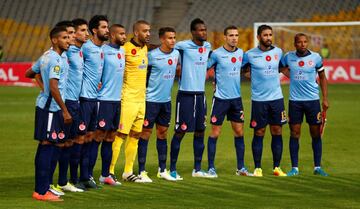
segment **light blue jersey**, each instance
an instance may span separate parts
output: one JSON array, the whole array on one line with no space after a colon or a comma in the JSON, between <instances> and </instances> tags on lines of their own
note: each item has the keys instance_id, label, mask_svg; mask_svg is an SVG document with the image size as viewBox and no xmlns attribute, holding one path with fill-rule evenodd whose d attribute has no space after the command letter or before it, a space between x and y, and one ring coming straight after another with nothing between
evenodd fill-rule
<instances>
[{"instance_id":1,"label":"light blue jersey","mask_svg":"<svg viewBox=\"0 0 360 209\"><path fill-rule=\"evenodd\" d=\"M82 97L90 99L96 99L98 95L98 85L100 81L102 75L104 60L104 56L102 48L102 46L98 46L94 44L91 40L88 40L87 42L83 44L82 48L84 60L84 67L82 87L80 95L80 97Z\"/></svg>"},{"instance_id":2,"label":"light blue jersey","mask_svg":"<svg viewBox=\"0 0 360 209\"><path fill-rule=\"evenodd\" d=\"M123 77L125 66L125 52L123 48L107 44L103 46L104 58L104 66L101 80L102 84L102 88L100 90L98 95L98 99L102 101L121 101L121 93L123 82Z\"/></svg>"},{"instance_id":3,"label":"light blue jersey","mask_svg":"<svg viewBox=\"0 0 360 209\"><path fill-rule=\"evenodd\" d=\"M49 50L45 52L44 53L32 66L31 69L34 73L39 74L41 73L41 66L42 66L44 62L43 59L48 59L43 57L48 56L49 52L51 51ZM44 95L44 93L45 92L41 91L40 92L36 99L36 106L39 106L39 102Z\"/></svg>"},{"instance_id":4,"label":"light blue jersey","mask_svg":"<svg viewBox=\"0 0 360 209\"><path fill-rule=\"evenodd\" d=\"M280 84L279 67L280 61L282 57L282 50L277 47L273 47L267 51L262 51L258 46L246 52L244 56L243 63L245 65L250 65L251 71L251 87L252 95L251 97L253 101L271 101L283 98L283 96Z\"/></svg>"},{"instance_id":5,"label":"light blue jersey","mask_svg":"<svg viewBox=\"0 0 360 209\"><path fill-rule=\"evenodd\" d=\"M304 56L298 56L296 51L291 51L286 54L281 61L284 67L289 67L290 73L290 100L295 101L302 101L319 100L319 88L316 79L317 73L324 70L321 56L317 53L310 51Z\"/></svg>"},{"instance_id":6,"label":"light blue jersey","mask_svg":"<svg viewBox=\"0 0 360 209\"><path fill-rule=\"evenodd\" d=\"M211 43L204 41L203 46L199 46L191 40L184 40L186 41L181 41L176 44L175 48L179 50L181 57L181 77L179 81L179 90L192 93L201 93L205 91L205 84L207 68L207 63L209 54L211 50Z\"/></svg>"},{"instance_id":7,"label":"light blue jersey","mask_svg":"<svg viewBox=\"0 0 360 209\"><path fill-rule=\"evenodd\" d=\"M81 49L74 45L71 45L66 53L69 63L69 68L68 75L66 92L65 97L66 100L78 101L79 99L82 84L83 74L84 65L83 54Z\"/></svg>"},{"instance_id":8,"label":"light blue jersey","mask_svg":"<svg viewBox=\"0 0 360 209\"><path fill-rule=\"evenodd\" d=\"M220 47L212 52L209 59L208 64L208 68L214 66L216 86L214 96L221 99L232 99L241 97L241 89L240 85L241 79L241 74L240 76L241 71L243 55L243 50L238 48L234 51L227 51L224 47Z\"/></svg>"},{"instance_id":9,"label":"light blue jersey","mask_svg":"<svg viewBox=\"0 0 360 209\"><path fill-rule=\"evenodd\" d=\"M44 85L44 95L39 98L37 106L43 109L46 107L46 104L50 96L50 92L49 79L58 79L58 88L61 96L64 101L64 96L65 92L68 67L68 63L66 61L63 56L61 56L54 51L49 49L49 53L41 58L40 71ZM52 99L49 107L49 111L55 112L60 110L60 108L53 98Z\"/></svg>"},{"instance_id":10,"label":"light blue jersey","mask_svg":"<svg viewBox=\"0 0 360 209\"><path fill-rule=\"evenodd\" d=\"M171 53L166 53L162 52L160 48L156 48L148 53L148 75L146 95L146 101L155 102L167 102L171 101L171 92L176 72L176 67L178 63L179 59L179 51L175 49L170 52Z\"/></svg>"}]
</instances>

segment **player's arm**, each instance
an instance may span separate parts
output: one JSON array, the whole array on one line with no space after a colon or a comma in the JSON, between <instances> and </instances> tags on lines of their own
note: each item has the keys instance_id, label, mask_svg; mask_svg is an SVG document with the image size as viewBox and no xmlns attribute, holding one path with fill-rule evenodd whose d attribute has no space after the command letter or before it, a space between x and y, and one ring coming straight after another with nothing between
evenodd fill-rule
<instances>
[{"instance_id":1,"label":"player's arm","mask_svg":"<svg viewBox=\"0 0 360 209\"><path fill-rule=\"evenodd\" d=\"M32 68L28 68L30 69L27 69L25 73L25 77L32 79L34 79L36 74L37 73L33 71Z\"/></svg>"},{"instance_id":2,"label":"player's arm","mask_svg":"<svg viewBox=\"0 0 360 209\"><path fill-rule=\"evenodd\" d=\"M323 111L326 111L329 107L328 96L327 79L324 70L320 70L322 71L318 71L320 86L322 93L322 107Z\"/></svg>"},{"instance_id":3,"label":"player's arm","mask_svg":"<svg viewBox=\"0 0 360 209\"><path fill-rule=\"evenodd\" d=\"M287 67L281 66L283 67L278 68L280 69L278 70L288 78L290 78L290 69Z\"/></svg>"},{"instance_id":4,"label":"player's arm","mask_svg":"<svg viewBox=\"0 0 360 209\"><path fill-rule=\"evenodd\" d=\"M249 79L251 78L251 65L248 58L248 53L244 53L242 63L241 71L241 75L242 75Z\"/></svg>"},{"instance_id":5,"label":"player's arm","mask_svg":"<svg viewBox=\"0 0 360 209\"><path fill-rule=\"evenodd\" d=\"M61 97L58 87L58 79L52 78L49 81L50 88L51 94L54 99L56 102L60 107L61 108L64 119L64 123L67 124L73 123L72 122L72 118L66 107L66 106Z\"/></svg>"},{"instance_id":6,"label":"player's arm","mask_svg":"<svg viewBox=\"0 0 360 209\"><path fill-rule=\"evenodd\" d=\"M42 92L43 90L44 92L44 86L41 74L36 74L35 77L35 79L38 85Z\"/></svg>"}]
</instances>

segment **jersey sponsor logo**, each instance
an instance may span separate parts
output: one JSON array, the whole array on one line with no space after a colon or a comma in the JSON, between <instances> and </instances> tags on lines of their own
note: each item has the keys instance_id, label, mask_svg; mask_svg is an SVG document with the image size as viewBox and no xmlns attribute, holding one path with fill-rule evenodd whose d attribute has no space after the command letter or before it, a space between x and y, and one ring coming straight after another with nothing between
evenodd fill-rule
<instances>
[{"instance_id":1,"label":"jersey sponsor logo","mask_svg":"<svg viewBox=\"0 0 360 209\"><path fill-rule=\"evenodd\" d=\"M132 55L136 55L137 52L136 49L132 49L131 52Z\"/></svg>"},{"instance_id":2,"label":"jersey sponsor logo","mask_svg":"<svg viewBox=\"0 0 360 209\"><path fill-rule=\"evenodd\" d=\"M198 51L200 54L204 52L205 51L204 48L200 47L198 50Z\"/></svg>"},{"instance_id":3,"label":"jersey sponsor logo","mask_svg":"<svg viewBox=\"0 0 360 209\"><path fill-rule=\"evenodd\" d=\"M187 129L187 125L184 123L181 125L181 129L185 131Z\"/></svg>"},{"instance_id":4,"label":"jersey sponsor logo","mask_svg":"<svg viewBox=\"0 0 360 209\"><path fill-rule=\"evenodd\" d=\"M100 120L98 124L100 128L101 126L101 128L105 127L106 123L104 119L103 119L101 120Z\"/></svg>"},{"instance_id":5,"label":"jersey sponsor logo","mask_svg":"<svg viewBox=\"0 0 360 209\"><path fill-rule=\"evenodd\" d=\"M309 62L308 60L308 65L311 67L315 66L314 65L314 63L311 59Z\"/></svg>"},{"instance_id":6,"label":"jersey sponsor logo","mask_svg":"<svg viewBox=\"0 0 360 209\"><path fill-rule=\"evenodd\" d=\"M299 61L298 64L300 67L303 67L305 63L303 62L305 61Z\"/></svg>"},{"instance_id":7,"label":"jersey sponsor logo","mask_svg":"<svg viewBox=\"0 0 360 209\"><path fill-rule=\"evenodd\" d=\"M217 120L216 116L212 116L211 118L211 122L214 123L218 122L217 121Z\"/></svg>"},{"instance_id":8,"label":"jersey sponsor logo","mask_svg":"<svg viewBox=\"0 0 360 209\"><path fill-rule=\"evenodd\" d=\"M252 120L251 123L251 127L253 127L253 128L257 126L257 122L254 120Z\"/></svg>"},{"instance_id":9,"label":"jersey sponsor logo","mask_svg":"<svg viewBox=\"0 0 360 209\"><path fill-rule=\"evenodd\" d=\"M146 127L149 125L149 121L146 119L145 118L143 125Z\"/></svg>"},{"instance_id":10,"label":"jersey sponsor logo","mask_svg":"<svg viewBox=\"0 0 360 209\"><path fill-rule=\"evenodd\" d=\"M172 65L173 63L172 59L169 59L168 62L169 65Z\"/></svg>"},{"instance_id":11,"label":"jersey sponsor logo","mask_svg":"<svg viewBox=\"0 0 360 209\"><path fill-rule=\"evenodd\" d=\"M267 55L265 59L267 60L265 61L269 61L267 62L271 61L271 56Z\"/></svg>"},{"instance_id":12,"label":"jersey sponsor logo","mask_svg":"<svg viewBox=\"0 0 360 209\"><path fill-rule=\"evenodd\" d=\"M145 65L145 61L143 58L142 63L143 64L139 65L139 69L146 69L147 67L146 63Z\"/></svg>"},{"instance_id":13,"label":"jersey sponsor logo","mask_svg":"<svg viewBox=\"0 0 360 209\"><path fill-rule=\"evenodd\" d=\"M57 135L55 131L53 131L51 135L51 137L53 140L57 139Z\"/></svg>"},{"instance_id":14,"label":"jersey sponsor logo","mask_svg":"<svg viewBox=\"0 0 360 209\"><path fill-rule=\"evenodd\" d=\"M56 66L53 68L53 72L57 74L58 76L60 73L60 66L56 65L58 66Z\"/></svg>"},{"instance_id":15,"label":"jersey sponsor logo","mask_svg":"<svg viewBox=\"0 0 360 209\"><path fill-rule=\"evenodd\" d=\"M62 132L61 131L58 135L58 138L61 140L65 138L65 134Z\"/></svg>"},{"instance_id":16,"label":"jersey sponsor logo","mask_svg":"<svg viewBox=\"0 0 360 209\"><path fill-rule=\"evenodd\" d=\"M82 131L84 131L86 129L86 125L83 123L82 122L79 126L79 130Z\"/></svg>"},{"instance_id":17,"label":"jersey sponsor logo","mask_svg":"<svg viewBox=\"0 0 360 209\"><path fill-rule=\"evenodd\" d=\"M237 59L234 57L232 57L231 60L232 63L235 63Z\"/></svg>"},{"instance_id":18,"label":"jersey sponsor logo","mask_svg":"<svg viewBox=\"0 0 360 209\"><path fill-rule=\"evenodd\" d=\"M119 52L117 55L118 59L121 59L121 54Z\"/></svg>"},{"instance_id":19,"label":"jersey sponsor logo","mask_svg":"<svg viewBox=\"0 0 360 209\"><path fill-rule=\"evenodd\" d=\"M82 59L83 56L83 52L81 51L79 51L79 55Z\"/></svg>"}]
</instances>

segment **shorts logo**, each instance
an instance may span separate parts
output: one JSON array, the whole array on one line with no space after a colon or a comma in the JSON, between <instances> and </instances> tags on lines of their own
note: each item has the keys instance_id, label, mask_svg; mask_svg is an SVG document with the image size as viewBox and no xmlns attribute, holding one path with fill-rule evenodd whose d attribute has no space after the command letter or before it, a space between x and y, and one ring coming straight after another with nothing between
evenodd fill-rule
<instances>
[{"instance_id":1,"label":"shorts logo","mask_svg":"<svg viewBox=\"0 0 360 209\"><path fill-rule=\"evenodd\" d=\"M103 119L101 120L100 120L98 124L100 128L101 126L101 128L105 127L106 123L104 119Z\"/></svg>"},{"instance_id":2,"label":"shorts logo","mask_svg":"<svg viewBox=\"0 0 360 209\"><path fill-rule=\"evenodd\" d=\"M131 52L132 55L135 55L137 53L136 49L132 49Z\"/></svg>"},{"instance_id":3,"label":"shorts logo","mask_svg":"<svg viewBox=\"0 0 360 209\"><path fill-rule=\"evenodd\" d=\"M102 52L100 54L102 60L104 58L104 54Z\"/></svg>"},{"instance_id":4,"label":"shorts logo","mask_svg":"<svg viewBox=\"0 0 360 209\"><path fill-rule=\"evenodd\" d=\"M287 121L286 111L282 111L281 114L281 121L282 123Z\"/></svg>"},{"instance_id":5,"label":"shorts logo","mask_svg":"<svg viewBox=\"0 0 360 209\"><path fill-rule=\"evenodd\" d=\"M321 123L322 119L322 117L321 112L318 112L317 117L317 123Z\"/></svg>"},{"instance_id":6,"label":"shorts logo","mask_svg":"<svg viewBox=\"0 0 360 209\"><path fill-rule=\"evenodd\" d=\"M119 52L117 55L118 59L121 59L121 54Z\"/></svg>"},{"instance_id":7,"label":"shorts logo","mask_svg":"<svg viewBox=\"0 0 360 209\"><path fill-rule=\"evenodd\" d=\"M277 60L278 60L278 55L274 55L274 59Z\"/></svg>"},{"instance_id":8,"label":"shorts logo","mask_svg":"<svg viewBox=\"0 0 360 209\"><path fill-rule=\"evenodd\" d=\"M200 53L203 53L204 51L204 49L202 47L198 49L199 54Z\"/></svg>"},{"instance_id":9,"label":"shorts logo","mask_svg":"<svg viewBox=\"0 0 360 209\"><path fill-rule=\"evenodd\" d=\"M304 66L304 61L299 61L298 64L301 68L302 67Z\"/></svg>"},{"instance_id":10,"label":"shorts logo","mask_svg":"<svg viewBox=\"0 0 360 209\"><path fill-rule=\"evenodd\" d=\"M218 122L217 121L217 120L216 116L212 116L211 118L211 122L214 123Z\"/></svg>"},{"instance_id":11,"label":"shorts logo","mask_svg":"<svg viewBox=\"0 0 360 209\"><path fill-rule=\"evenodd\" d=\"M314 64L312 60L311 59L308 63L309 66L312 67L313 67Z\"/></svg>"},{"instance_id":12,"label":"shorts logo","mask_svg":"<svg viewBox=\"0 0 360 209\"><path fill-rule=\"evenodd\" d=\"M271 61L271 56L267 55L265 59L267 60L265 61L269 61L267 62Z\"/></svg>"},{"instance_id":13,"label":"shorts logo","mask_svg":"<svg viewBox=\"0 0 360 209\"><path fill-rule=\"evenodd\" d=\"M61 131L58 135L58 138L61 140L65 138L65 134L62 132Z\"/></svg>"},{"instance_id":14,"label":"shorts logo","mask_svg":"<svg viewBox=\"0 0 360 209\"><path fill-rule=\"evenodd\" d=\"M242 63L242 57L241 56L238 58L240 63L241 61Z\"/></svg>"},{"instance_id":15,"label":"shorts logo","mask_svg":"<svg viewBox=\"0 0 360 209\"><path fill-rule=\"evenodd\" d=\"M253 128L257 126L257 122L254 120L252 121L251 122L251 127L253 127Z\"/></svg>"},{"instance_id":16,"label":"shorts logo","mask_svg":"<svg viewBox=\"0 0 360 209\"><path fill-rule=\"evenodd\" d=\"M53 131L51 135L51 137L53 140L57 139L57 135L55 131Z\"/></svg>"},{"instance_id":17,"label":"shorts logo","mask_svg":"<svg viewBox=\"0 0 360 209\"><path fill-rule=\"evenodd\" d=\"M79 51L79 55L82 59L83 55L82 51Z\"/></svg>"},{"instance_id":18,"label":"shorts logo","mask_svg":"<svg viewBox=\"0 0 360 209\"><path fill-rule=\"evenodd\" d=\"M168 62L169 65L172 65L173 63L172 59L169 59Z\"/></svg>"},{"instance_id":19,"label":"shorts logo","mask_svg":"<svg viewBox=\"0 0 360 209\"><path fill-rule=\"evenodd\" d=\"M244 120L244 112L242 111L240 111L240 118L243 122Z\"/></svg>"},{"instance_id":20,"label":"shorts logo","mask_svg":"<svg viewBox=\"0 0 360 209\"><path fill-rule=\"evenodd\" d=\"M149 121L146 119L145 118L143 126L144 125L146 128L149 124Z\"/></svg>"},{"instance_id":21,"label":"shorts logo","mask_svg":"<svg viewBox=\"0 0 360 209\"><path fill-rule=\"evenodd\" d=\"M82 131L84 131L86 128L85 124L83 123L82 122L79 126L79 130Z\"/></svg>"},{"instance_id":22,"label":"shorts logo","mask_svg":"<svg viewBox=\"0 0 360 209\"><path fill-rule=\"evenodd\" d=\"M187 128L187 126L184 122L181 126L182 131L183 130L186 130Z\"/></svg>"},{"instance_id":23,"label":"shorts logo","mask_svg":"<svg viewBox=\"0 0 360 209\"><path fill-rule=\"evenodd\" d=\"M235 63L236 62L236 58L234 57L232 57L231 60L232 63Z\"/></svg>"}]
</instances>

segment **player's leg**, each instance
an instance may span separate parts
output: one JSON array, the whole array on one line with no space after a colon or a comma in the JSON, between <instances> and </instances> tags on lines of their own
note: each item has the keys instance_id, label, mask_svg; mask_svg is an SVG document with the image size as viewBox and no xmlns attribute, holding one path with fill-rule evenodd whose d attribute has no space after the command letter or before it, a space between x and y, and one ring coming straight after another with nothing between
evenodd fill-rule
<instances>
[{"instance_id":1,"label":"player's leg","mask_svg":"<svg viewBox=\"0 0 360 209\"><path fill-rule=\"evenodd\" d=\"M115 174L115 168L116 164L121 148L122 145L126 136L127 135L123 135L124 139L117 135L121 133L117 131L119 130L119 129L121 110L121 102L119 103L119 107L117 110L117 117L114 119L115 121L114 133L114 140L112 144L112 154L111 161L109 169L110 176L117 182L117 178Z\"/></svg>"},{"instance_id":2,"label":"player's leg","mask_svg":"<svg viewBox=\"0 0 360 209\"><path fill-rule=\"evenodd\" d=\"M208 156L208 173L210 176L217 177L215 166L215 162L216 148L217 140L220 134L223 121L225 117L225 115L230 107L230 103L224 100L220 100L220 99L214 97L212 101L211 113L210 122L212 125L210 134L208 138L207 148Z\"/></svg>"},{"instance_id":3,"label":"player's leg","mask_svg":"<svg viewBox=\"0 0 360 209\"><path fill-rule=\"evenodd\" d=\"M312 143L314 162L314 174L317 175L324 176L328 176L328 174L321 168L322 146L322 142L320 130L321 118L320 100L316 100L312 101L306 102L306 109L305 113L307 122L309 124L310 132L312 139Z\"/></svg>"},{"instance_id":4,"label":"player's leg","mask_svg":"<svg viewBox=\"0 0 360 209\"><path fill-rule=\"evenodd\" d=\"M294 176L299 174L298 163L299 141L301 133L301 126L303 119L303 113L304 115L303 109L302 102L292 101L290 99L289 104L289 117L290 133L289 148L291 160L292 168L287 174L289 176Z\"/></svg>"},{"instance_id":5,"label":"player's leg","mask_svg":"<svg viewBox=\"0 0 360 209\"><path fill-rule=\"evenodd\" d=\"M270 103L270 109L269 113L270 119L270 130L272 137L271 146L273 157L273 164L274 172L273 170L274 175L279 176L286 176L286 173L283 172L280 167L280 164L282 156L283 148L282 129L282 125L286 123L287 122L287 118L284 106L284 102L282 98L278 100L272 101Z\"/></svg>"},{"instance_id":6,"label":"player's leg","mask_svg":"<svg viewBox=\"0 0 360 209\"><path fill-rule=\"evenodd\" d=\"M254 129L254 133L252 141L252 148L253 158L255 166L254 172L254 176L261 177L262 177L261 161L262 157L263 144L263 140L268 122L268 116L267 118L268 110L268 104L265 102L252 101L251 114L251 118L250 127Z\"/></svg>"}]
</instances>

